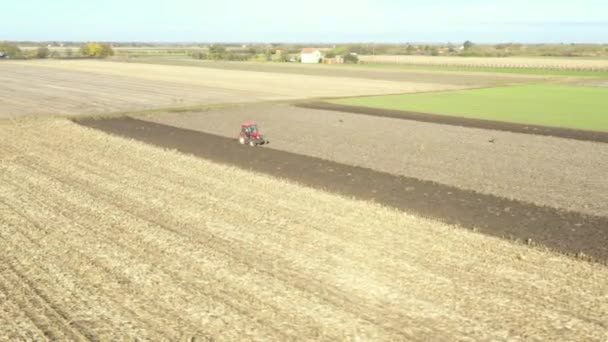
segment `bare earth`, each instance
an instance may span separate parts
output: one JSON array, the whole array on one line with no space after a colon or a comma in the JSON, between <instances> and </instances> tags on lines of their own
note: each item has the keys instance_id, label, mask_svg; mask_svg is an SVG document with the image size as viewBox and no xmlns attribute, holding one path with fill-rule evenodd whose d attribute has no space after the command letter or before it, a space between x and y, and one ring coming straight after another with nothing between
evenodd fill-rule
<instances>
[{"instance_id":1,"label":"bare earth","mask_svg":"<svg viewBox=\"0 0 608 342\"><path fill-rule=\"evenodd\" d=\"M230 137L236 136L240 122L256 120L272 142L268 147L392 173L436 182L507 198L595 215L608 216L608 179L605 175L608 165L608 148L607 144L445 125L301 108L285 105L259 105L255 106L241 106L201 112L148 116L147 120Z\"/></svg>"},{"instance_id":2,"label":"bare earth","mask_svg":"<svg viewBox=\"0 0 608 342\"><path fill-rule=\"evenodd\" d=\"M106 340L131 338L176 340L194 337L212 337L228 340L508 340L604 340L608 338L608 268L498 240L362 202L358 202L131 141L113 137L60 120L0 122L0 327L0 339L96 339Z\"/></svg>"},{"instance_id":3,"label":"bare earth","mask_svg":"<svg viewBox=\"0 0 608 342\"><path fill-rule=\"evenodd\" d=\"M403 82L343 77L332 77L191 67L126 63L114 63L92 60L2 61L0 65L0 117L56 115L76 115L146 109L162 107L178 107L218 103L250 102L259 101L401 93L457 89L464 87L458 85L416 82Z\"/></svg>"}]
</instances>

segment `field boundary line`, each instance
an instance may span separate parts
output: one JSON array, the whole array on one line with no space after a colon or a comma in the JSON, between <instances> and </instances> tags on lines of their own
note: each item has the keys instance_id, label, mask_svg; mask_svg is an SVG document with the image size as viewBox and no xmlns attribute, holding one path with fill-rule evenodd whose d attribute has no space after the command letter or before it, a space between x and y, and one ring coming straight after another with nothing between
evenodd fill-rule
<instances>
[{"instance_id":1,"label":"field boundary line","mask_svg":"<svg viewBox=\"0 0 608 342\"><path fill-rule=\"evenodd\" d=\"M409 120L432 123L467 127L511 132L514 133L531 134L545 136L603 143L608 143L608 132L592 131L536 125L532 125L479 119L467 118L457 116L405 111L359 106L344 105L320 101L317 102L295 103L296 107L319 110L326 110L356 114L373 116L396 119Z\"/></svg>"}]
</instances>

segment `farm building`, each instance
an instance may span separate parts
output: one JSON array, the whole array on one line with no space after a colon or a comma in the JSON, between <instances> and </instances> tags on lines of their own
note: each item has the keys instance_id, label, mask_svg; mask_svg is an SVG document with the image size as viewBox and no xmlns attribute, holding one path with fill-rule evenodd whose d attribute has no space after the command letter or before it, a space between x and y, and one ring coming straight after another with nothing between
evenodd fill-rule
<instances>
[{"instance_id":1,"label":"farm building","mask_svg":"<svg viewBox=\"0 0 608 342\"><path fill-rule=\"evenodd\" d=\"M322 54L319 49L311 48L306 48L301 51L301 63L320 63L322 60Z\"/></svg>"}]
</instances>

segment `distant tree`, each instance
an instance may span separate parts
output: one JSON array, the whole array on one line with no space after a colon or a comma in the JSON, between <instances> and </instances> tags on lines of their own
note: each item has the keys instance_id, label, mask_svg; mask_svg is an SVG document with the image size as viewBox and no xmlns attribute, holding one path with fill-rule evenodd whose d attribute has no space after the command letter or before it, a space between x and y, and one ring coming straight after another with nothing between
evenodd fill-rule
<instances>
[{"instance_id":1,"label":"distant tree","mask_svg":"<svg viewBox=\"0 0 608 342\"><path fill-rule=\"evenodd\" d=\"M331 51L337 56L342 56L350 53L351 52L352 52L350 48L347 46L339 46L341 47L337 47L332 50Z\"/></svg>"},{"instance_id":2,"label":"distant tree","mask_svg":"<svg viewBox=\"0 0 608 342\"><path fill-rule=\"evenodd\" d=\"M72 57L73 55L73 50L70 48L69 48L65 50L65 55L68 57Z\"/></svg>"},{"instance_id":3,"label":"distant tree","mask_svg":"<svg viewBox=\"0 0 608 342\"><path fill-rule=\"evenodd\" d=\"M50 50L46 47L39 47L36 51L35 56L36 58L40 58L41 59L49 57L50 53Z\"/></svg>"},{"instance_id":4,"label":"distant tree","mask_svg":"<svg viewBox=\"0 0 608 342\"><path fill-rule=\"evenodd\" d=\"M359 60L357 55L352 53L351 53L344 55L344 63L351 64L357 64Z\"/></svg>"},{"instance_id":5,"label":"distant tree","mask_svg":"<svg viewBox=\"0 0 608 342\"><path fill-rule=\"evenodd\" d=\"M21 51L17 45L9 43L6 43L0 42L0 51L8 56L13 57L15 57L21 54Z\"/></svg>"},{"instance_id":6,"label":"distant tree","mask_svg":"<svg viewBox=\"0 0 608 342\"><path fill-rule=\"evenodd\" d=\"M285 51L283 51L279 53L276 59L276 61L281 62L287 62L289 58L289 54Z\"/></svg>"},{"instance_id":7,"label":"distant tree","mask_svg":"<svg viewBox=\"0 0 608 342\"><path fill-rule=\"evenodd\" d=\"M474 45L471 41L468 40L463 43L463 46L466 51L467 50L471 49Z\"/></svg>"},{"instance_id":8,"label":"distant tree","mask_svg":"<svg viewBox=\"0 0 608 342\"><path fill-rule=\"evenodd\" d=\"M214 44L209 47L209 58L215 60L220 60L225 58L226 57L226 53L227 51L225 47L221 45Z\"/></svg>"},{"instance_id":9,"label":"distant tree","mask_svg":"<svg viewBox=\"0 0 608 342\"><path fill-rule=\"evenodd\" d=\"M332 58L336 57L336 53L332 50L328 51L325 55L326 58Z\"/></svg>"},{"instance_id":10,"label":"distant tree","mask_svg":"<svg viewBox=\"0 0 608 342\"><path fill-rule=\"evenodd\" d=\"M107 44L92 42L93 43L88 43L81 46L80 51L83 56L92 57L104 57L113 56L114 52L111 46Z\"/></svg>"},{"instance_id":11,"label":"distant tree","mask_svg":"<svg viewBox=\"0 0 608 342\"><path fill-rule=\"evenodd\" d=\"M193 51L191 55L192 57L192 58L201 60L202 59L206 59L207 57L207 55L203 52L200 50L195 50L197 51Z\"/></svg>"},{"instance_id":12,"label":"distant tree","mask_svg":"<svg viewBox=\"0 0 608 342\"><path fill-rule=\"evenodd\" d=\"M110 44L101 44L101 51L99 56L102 57L114 56L114 52Z\"/></svg>"},{"instance_id":13,"label":"distant tree","mask_svg":"<svg viewBox=\"0 0 608 342\"><path fill-rule=\"evenodd\" d=\"M415 48L411 45L408 44L407 48L406 49L406 53L409 55L413 54L415 52Z\"/></svg>"},{"instance_id":14,"label":"distant tree","mask_svg":"<svg viewBox=\"0 0 608 342\"><path fill-rule=\"evenodd\" d=\"M431 47L431 55L433 56L437 56L439 55L439 51L437 47L433 47L432 49Z\"/></svg>"}]
</instances>

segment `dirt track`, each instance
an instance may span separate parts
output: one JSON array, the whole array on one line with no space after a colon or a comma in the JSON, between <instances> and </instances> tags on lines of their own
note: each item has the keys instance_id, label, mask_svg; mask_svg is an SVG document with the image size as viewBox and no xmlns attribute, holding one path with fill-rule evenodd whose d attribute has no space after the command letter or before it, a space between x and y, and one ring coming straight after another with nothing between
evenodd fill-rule
<instances>
[{"instance_id":1,"label":"dirt track","mask_svg":"<svg viewBox=\"0 0 608 342\"><path fill-rule=\"evenodd\" d=\"M444 124L459 126L504 131L518 133L541 135L585 141L590 141L608 143L608 132L597 132L554 127L530 125L466 118L444 115L412 112L375 108L356 106L349 106L325 102L299 103L297 107L322 110L329 110L353 114L361 114L380 117Z\"/></svg>"},{"instance_id":2,"label":"dirt track","mask_svg":"<svg viewBox=\"0 0 608 342\"><path fill-rule=\"evenodd\" d=\"M270 148L368 168L383 172L431 181L481 193L595 215L608 216L608 179L605 175L608 165L608 144L603 144L531 135L377 117L294 107L286 105L249 105L202 112L148 116L146 120L217 134L233 138L240 123L251 120L260 122L262 130L274 141Z\"/></svg>"},{"instance_id":3,"label":"dirt track","mask_svg":"<svg viewBox=\"0 0 608 342\"><path fill-rule=\"evenodd\" d=\"M506 242L362 202L344 198L120 138L113 137L63 121L3 121L0 130L0 340L186 340L190 338L222 340L419 341L440 340L605 340L608 336L607 314L608 268Z\"/></svg>"},{"instance_id":4,"label":"dirt track","mask_svg":"<svg viewBox=\"0 0 608 342\"><path fill-rule=\"evenodd\" d=\"M437 184L324 160L266 148L251 149L237 144L234 139L128 118L115 119L78 121L83 125L159 146L198 156L209 160L237 166L291 180L309 186L387 205L424 217L432 217L449 223L477 229L488 235L533 242L573 256L581 252L603 262L608 262L608 217L595 217L541 207Z\"/></svg>"}]
</instances>

